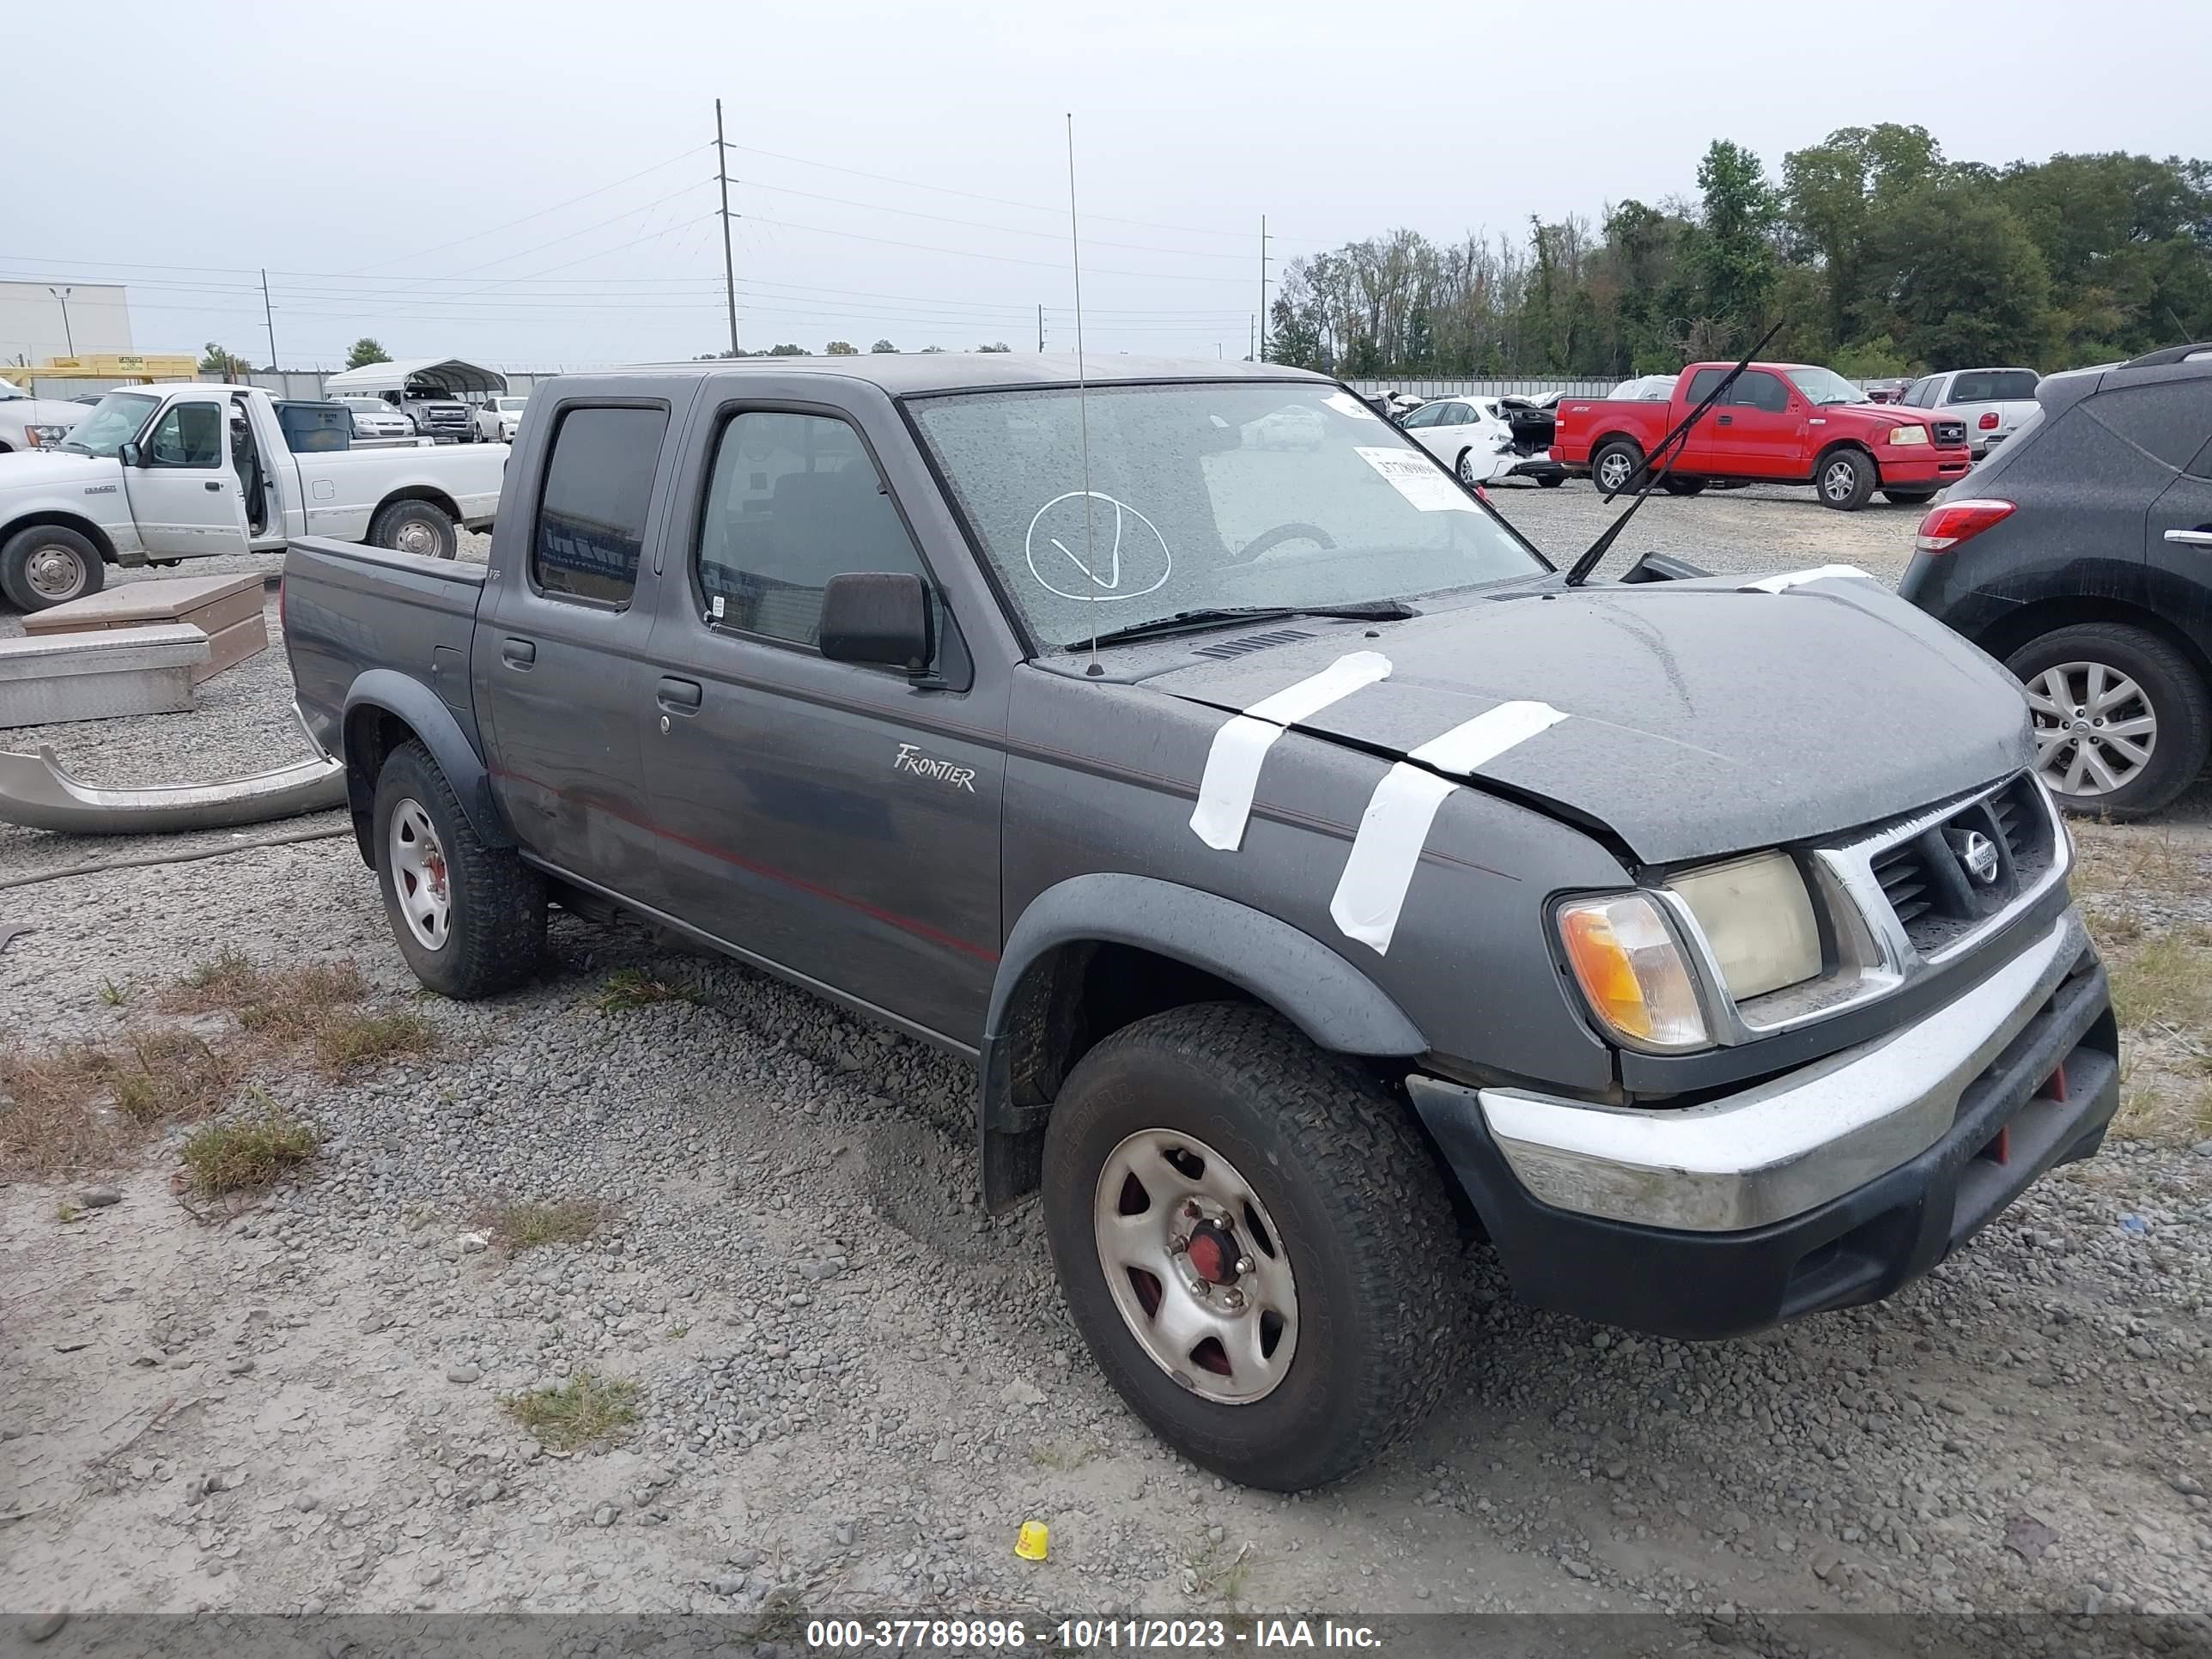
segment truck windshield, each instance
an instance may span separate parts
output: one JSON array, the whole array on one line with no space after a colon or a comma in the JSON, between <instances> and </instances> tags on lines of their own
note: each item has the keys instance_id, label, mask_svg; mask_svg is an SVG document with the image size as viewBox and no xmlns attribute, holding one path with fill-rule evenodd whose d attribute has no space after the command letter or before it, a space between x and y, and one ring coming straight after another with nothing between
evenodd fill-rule
<instances>
[{"instance_id":1,"label":"truck windshield","mask_svg":"<svg viewBox=\"0 0 2212 1659\"><path fill-rule=\"evenodd\" d=\"M144 393L110 392L75 427L59 447L64 451L109 459L116 458L121 444L136 439L160 399Z\"/></svg>"},{"instance_id":2,"label":"truck windshield","mask_svg":"<svg viewBox=\"0 0 2212 1659\"><path fill-rule=\"evenodd\" d=\"M1808 400L1818 405L1860 404L1866 401L1866 393L1831 369L1820 367L1796 367L1786 370L1788 377Z\"/></svg>"},{"instance_id":3,"label":"truck windshield","mask_svg":"<svg viewBox=\"0 0 2212 1659\"><path fill-rule=\"evenodd\" d=\"M1063 647L1179 612L1257 608L1310 609L1410 597L1531 575L1546 568L1532 551L1486 514L1449 473L1349 393L1322 384L1115 385L1091 389L1084 410L1073 389L963 394L915 399L909 404L959 507L1008 593L1041 642ZM1087 414L1088 484L1082 433Z\"/></svg>"}]
</instances>

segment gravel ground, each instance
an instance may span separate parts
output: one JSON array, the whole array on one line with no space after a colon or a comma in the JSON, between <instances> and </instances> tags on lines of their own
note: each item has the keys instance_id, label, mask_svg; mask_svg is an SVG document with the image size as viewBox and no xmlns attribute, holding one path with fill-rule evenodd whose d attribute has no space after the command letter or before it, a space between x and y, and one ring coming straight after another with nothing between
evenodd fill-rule
<instances>
[{"instance_id":1,"label":"gravel ground","mask_svg":"<svg viewBox=\"0 0 2212 1659\"><path fill-rule=\"evenodd\" d=\"M1064 1317L1033 1210L994 1222L975 1206L967 1067L739 966L668 953L637 930L556 917L548 972L526 992L469 1006L416 999L349 838L169 866L69 876L5 893L0 923L30 926L0 961L0 1028L34 1048L160 1027L161 989L224 947L271 963L352 957L382 1006L432 1021L438 1047L347 1086L272 1061L255 1086L326 1137L309 1171L234 1218L196 1221L170 1193L175 1135L119 1171L0 1188L0 1483L8 1492L0 1608L672 1611L899 1605L965 1611L1662 1612L1722 1644L1786 1611L2202 1613L2212 1608L2212 1162L2179 1145L2125 1142L2042 1183L1957 1259L1890 1302L1732 1343L1686 1347L1532 1313L1510 1304L1486 1251L1466 1258L1476 1329L1458 1386L1420 1432L1364 1476L1294 1500L1229 1489L1162 1450L1112 1396ZM88 777L210 775L271 764L289 692L276 652L206 687L200 714L46 733ZM1900 566L1917 514L1876 506L1854 519L1753 491L1648 504L1635 541L1759 568L1829 561ZM637 1384L639 1422L613 1449L565 1456L529 1438L499 1401L586 1370ZM509 1254L481 1230L487 1203L597 1200L608 1218L589 1240ZM1589 487L1500 491L1502 505L1548 550L1572 552L1601 522ZM0 878L79 860L88 849L7 831ZM594 999L625 968L696 996L603 1012ZM1049 1563L1012 1555L1025 1518L1051 1525ZM2201 894L2207 865L2190 842L2170 868ZM229 1041L223 1017L198 1015L190 1030Z\"/></svg>"}]
</instances>

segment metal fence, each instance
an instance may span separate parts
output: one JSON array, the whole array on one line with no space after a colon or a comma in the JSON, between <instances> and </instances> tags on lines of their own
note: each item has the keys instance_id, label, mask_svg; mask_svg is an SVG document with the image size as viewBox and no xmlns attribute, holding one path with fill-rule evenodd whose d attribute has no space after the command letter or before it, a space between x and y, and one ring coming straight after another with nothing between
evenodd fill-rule
<instances>
[{"instance_id":1,"label":"metal fence","mask_svg":"<svg viewBox=\"0 0 2212 1659\"><path fill-rule=\"evenodd\" d=\"M323 399L327 379L339 371L333 369L252 372L244 377L244 383L266 389L278 398L313 401ZM41 377L33 373L29 389L34 397L64 400L93 396L141 383L122 379ZM513 395L529 395L538 384L557 375L599 365L575 365L529 369L497 369L504 375ZM200 379L211 381L218 377L204 374Z\"/></svg>"},{"instance_id":2,"label":"metal fence","mask_svg":"<svg viewBox=\"0 0 2212 1659\"><path fill-rule=\"evenodd\" d=\"M1537 376L1478 378L1357 378L1346 382L1362 394L1397 392L1427 399L1450 397L1540 396L1554 391L1577 397L1601 397L1620 382L1615 380Z\"/></svg>"}]
</instances>

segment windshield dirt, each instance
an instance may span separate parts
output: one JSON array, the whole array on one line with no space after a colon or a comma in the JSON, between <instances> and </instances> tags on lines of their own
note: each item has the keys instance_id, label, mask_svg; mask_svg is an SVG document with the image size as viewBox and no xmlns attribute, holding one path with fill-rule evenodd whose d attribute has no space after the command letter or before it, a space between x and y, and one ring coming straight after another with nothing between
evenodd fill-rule
<instances>
[{"instance_id":1,"label":"windshield dirt","mask_svg":"<svg viewBox=\"0 0 2212 1659\"><path fill-rule=\"evenodd\" d=\"M999 580L1042 643L1061 647L1184 611L1260 608L1310 609L1400 599L1530 575L1546 568L1429 457L1348 393L1327 386L1206 383L1094 387L1080 406L1074 390L963 394L916 399L908 405Z\"/></svg>"},{"instance_id":2,"label":"windshield dirt","mask_svg":"<svg viewBox=\"0 0 2212 1659\"><path fill-rule=\"evenodd\" d=\"M59 447L69 452L111 459L115 458L122 444L136 439L159 399L144 394L110 392L73 428Z\"/></svg>"}]
</instances>

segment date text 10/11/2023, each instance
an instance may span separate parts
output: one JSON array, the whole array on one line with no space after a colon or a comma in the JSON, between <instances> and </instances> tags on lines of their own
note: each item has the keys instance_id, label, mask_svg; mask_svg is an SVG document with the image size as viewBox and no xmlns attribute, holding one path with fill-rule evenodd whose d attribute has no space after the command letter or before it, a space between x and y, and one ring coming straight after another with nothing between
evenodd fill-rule
<instances>
[{"instance_id":1,"label":"date text 10/11/2023","mask_svg":"<svg viewBox=\"0 0 2212 1659\"><path fill-rule=\"evenodd\" d=\"M897 1650L983 1653L1011 1652L1033 1647L1046 1652L1134 1650L1227 1652L1242 1649L1277 1650L1328 1648L1373 1651L1382 1647L1381 1635L1368 1626L1331 1620L1274 1619L1219 1620L1072 1619L1032 1625L1024 1620L941 1619L811 1620L805 1631L809 1650L850 1651Z\"/></svg>"}]
</instances>

